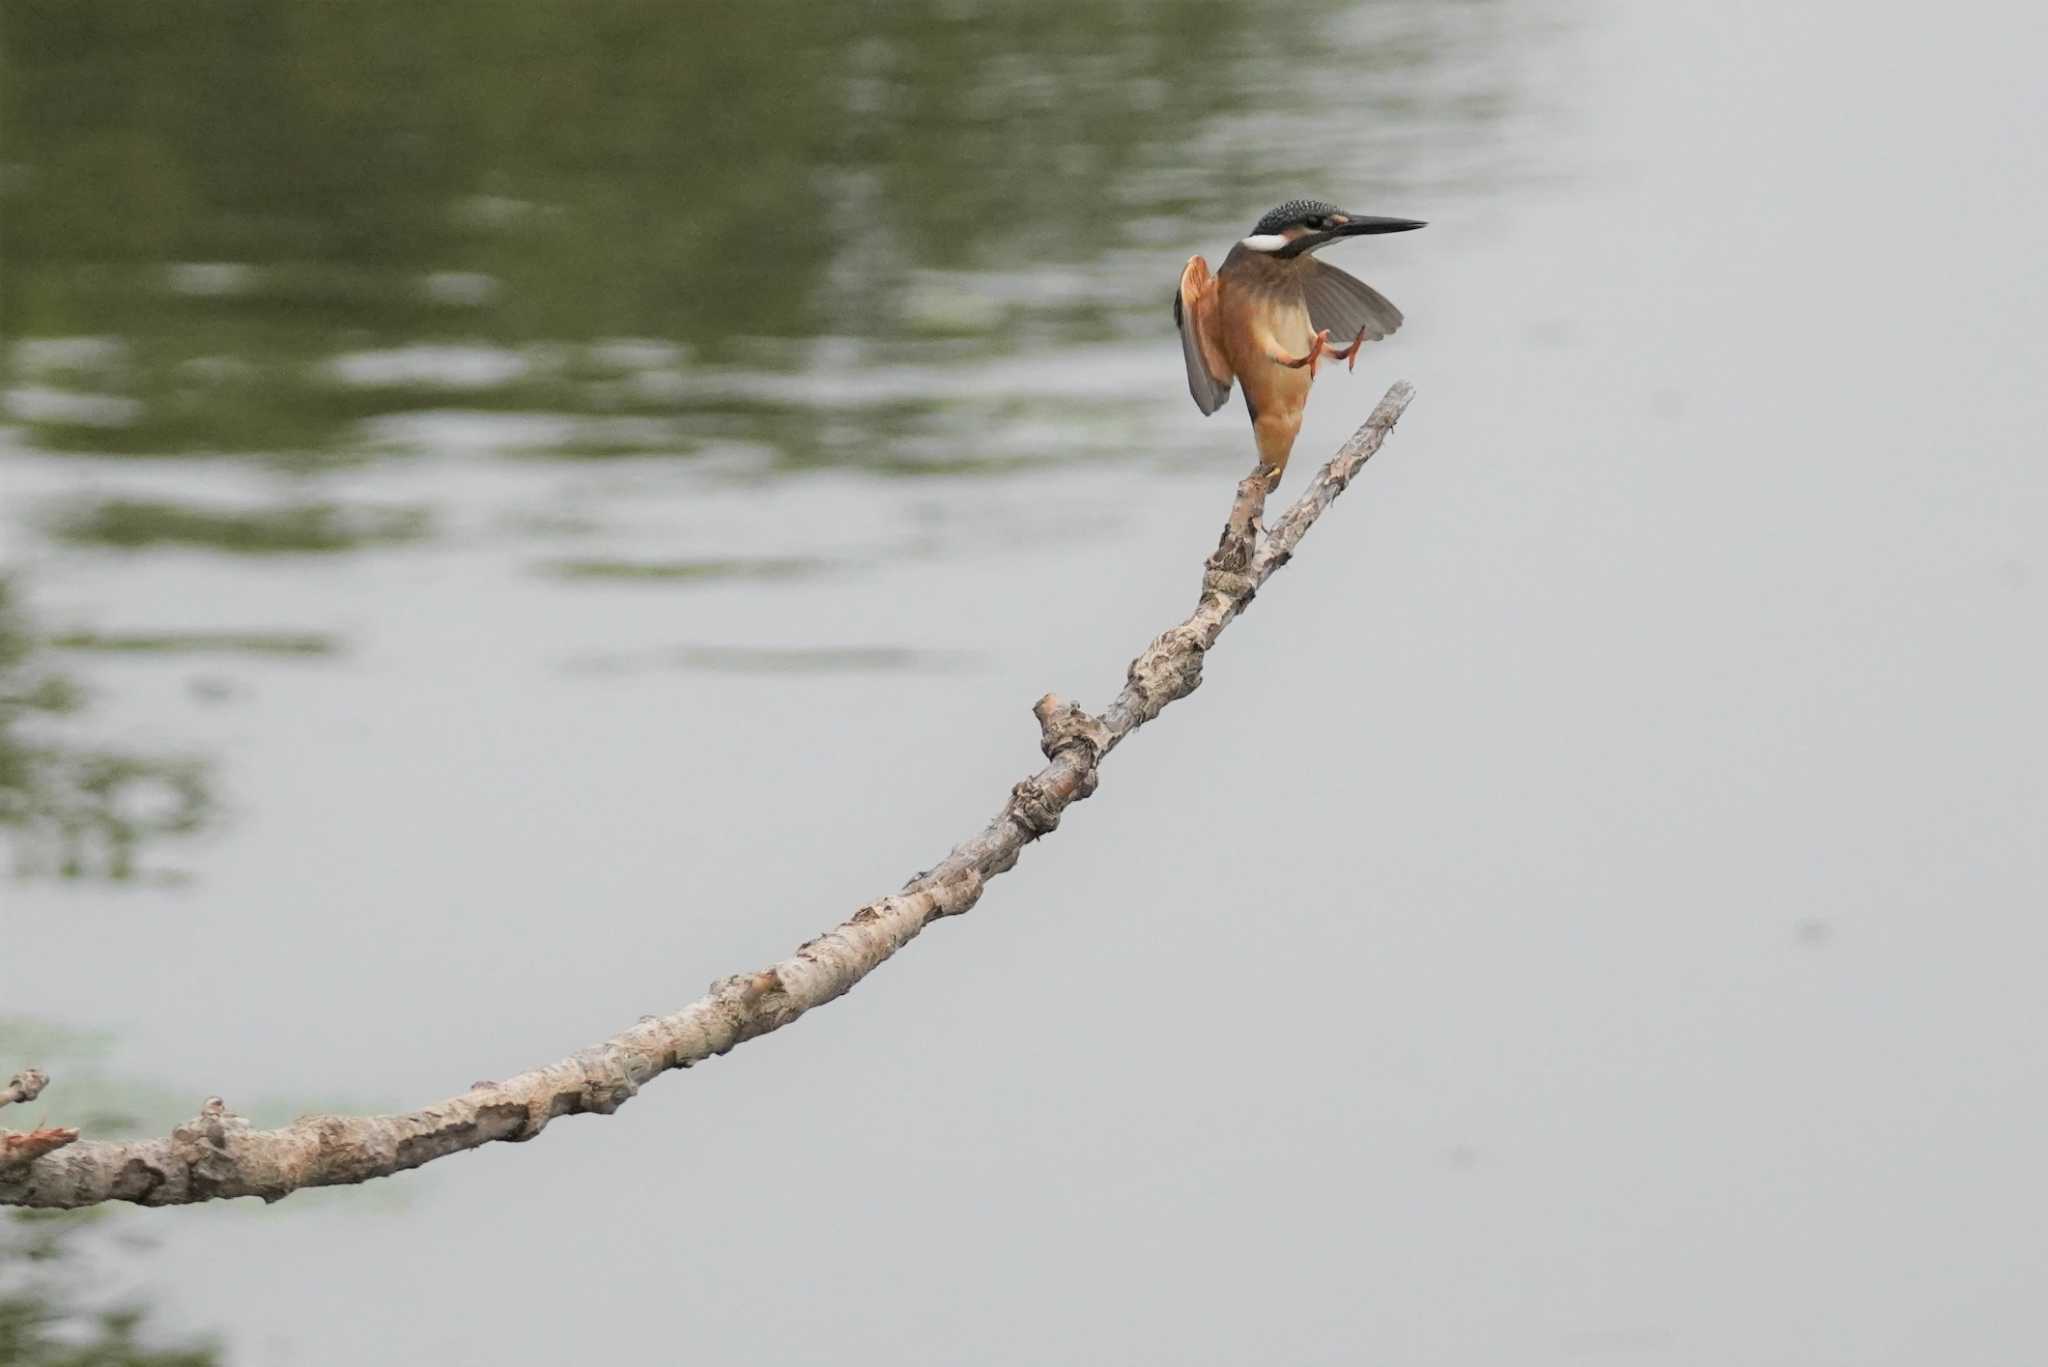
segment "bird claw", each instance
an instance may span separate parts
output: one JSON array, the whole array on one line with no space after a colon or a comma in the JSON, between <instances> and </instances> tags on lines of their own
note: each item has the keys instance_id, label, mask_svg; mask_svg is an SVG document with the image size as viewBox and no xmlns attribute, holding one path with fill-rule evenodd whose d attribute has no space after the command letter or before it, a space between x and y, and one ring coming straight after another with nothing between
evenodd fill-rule
<instances>
[{"instance_id":1,"label":"bird claw","mask_svg":"<svg viewBox=\"0 0 2048 1367\"><path fill-rule=\"evenodd\" d=\"M1311 381L1316 376L1319 358L1326 352L1341 357L1344 353L1329 347L1329 331L1323 328L1315 334L1308 352L1304 357L1295 358L1277 354L1273 359L1280 365L1297 369L1307 366Z\"/></svg>"},{"instance_id":2,"label":"bird claw","mask_svg":"<svg viewBox=\"0 0 2048 1367\"><path fill-rule=\"evenodd\" d=\"M1367 329L1362 325L1352 343L1346 347L1328 347L1327 352L1332 358L1346 360L1347 371L1354 372L1357 355L1364 342Z\"/></svg>"}]
</instances>

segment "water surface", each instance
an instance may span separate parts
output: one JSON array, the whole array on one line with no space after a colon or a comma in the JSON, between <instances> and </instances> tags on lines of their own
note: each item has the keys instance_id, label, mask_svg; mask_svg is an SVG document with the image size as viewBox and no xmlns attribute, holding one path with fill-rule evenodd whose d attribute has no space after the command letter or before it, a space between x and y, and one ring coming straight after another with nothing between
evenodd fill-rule
<instances>
[{"instance_id":1,"label":"water surface","mask_svg":"<svg viewBox=\"0 0 2048 1367\"><path fill-rule=\"evenodd\" d=\"M52 669L91 694L52 734L70 745L209 765L203 829L143 838L127 878L38 876L4 886L5 1012L112 1032L108 1067L156 1088L130 1109L412 1106L565 1053L787 950L973 832L1036 759L1029 703L1049 688L1099 706L1143 642L1184 613L1250 443L1236 409L1204 422L1188 401L1165 308L1188 254L1219 255L1269 204L1305 192L1433 224L1337 255L1409 312L1403 332L1318 387L1301 458L1332 449L1396 375L1421 394L1387 449L1214 653L1202 690L1118 752L1101 790L985 899L826 1013L596 1118L383 1184L270 1209L127 1213L165 1244L137 1273L172 1325L224 1330L235 1362L767 1355L777 1361L1927 1362L2037 1357L2040 1244L2042 786L2040 274L2042 21L2023 8L1967 4L1937 33L1861 8L1475 4L689 9L238 5L212 25L134 5L11 5L7 17L4 554Z\"/></svg>"}]
</instances>

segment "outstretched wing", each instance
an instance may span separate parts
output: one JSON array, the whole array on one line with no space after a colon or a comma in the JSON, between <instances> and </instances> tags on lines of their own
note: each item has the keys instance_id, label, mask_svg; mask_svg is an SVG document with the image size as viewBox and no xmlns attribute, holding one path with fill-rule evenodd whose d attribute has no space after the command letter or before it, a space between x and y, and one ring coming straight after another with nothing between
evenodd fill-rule
<instances>
[{"instance_id":1,"label":"outstretched wing","mask_svg":"<svg viewBox=\"0 0 2048 1367\"><path fill-rule=\"evenodd\" d=\"M1376 290L1340 269L1312 258L1302 277L1303 294L1314 329L1327 329L1334 344L1347 345L1362 332L1366 340L1379 340L1396 331L1404 320L1400 310Z\"/></svg>"},{"instance_id":2,"label":"outstretched wing","mask_svg":"<svg viewBox=\"0 0 2048 1367\"><path fill-rule=\"evenodd\" d=\"M1190 392L1204 416L1212 414L1227 402L1232 388L1232 371L1212 338L1217 304L1217 281L1200 255L1190 258L1181 278L1173 310L1182 341Z\"/></svg>"}]
</instances>

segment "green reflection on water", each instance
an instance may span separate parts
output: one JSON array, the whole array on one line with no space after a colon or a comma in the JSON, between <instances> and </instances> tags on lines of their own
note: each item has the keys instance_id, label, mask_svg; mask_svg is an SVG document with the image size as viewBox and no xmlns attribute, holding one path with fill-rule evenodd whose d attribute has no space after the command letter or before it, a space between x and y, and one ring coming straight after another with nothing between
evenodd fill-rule
<instances>
[{"instance_id":1,"label":"green reflection on water","mask_svg":"<svg viewBox=\"0 0 2048 1367\"><path fill-rule=\"evenodd\" d=\"M16 605L12 581L0 575L0 832L9 837L17 873L132 878L140 849L158 838L195 833L212 818L213 801L204 763L195 760L134 754L66 740L51 734L48 724L83 707L84 694L72 681L45 665L32 627Z\"/></svg>"},{"instance_id":2,"label":"green reflection on water","mask_svg":"<svg viewBox=\"0 0 2048 1367\"><path fill-rule=\"evenodd\" d=\"M226 510L158 500L108 499L76 507L56 519L53 529L60 538L77 543L132 549L161 545L191 545L244 554L341 551L372 544L402 543L424 537L431 522L427 510L414 508L345 508L330 504L293 504L253 510Z\"/></svg>"},{"instance_id":3,"label":"green reflection on water","mask_svg":"<svg viewBox=\"0 0 2048 1367\"><path fill-rule=\"evenodd\" d=\"M90 1298L85 1289L101 1285L111 1253L109 1237L91 1234L110 1223L108 1211L69 1212L16 1210L0 1221L0 1362L13 1367L210 1367L220 1361L219 1348L207 1339L167 1348L147 1326L145 1308L131 1299L107 1304Z\"/></svg>"},{"instance_id":4,"label":"green reflection on water","mask_svg":"<svg viewBox=\"0 0 2048 1367\"><path fill-rule=\"evenodd\" d=\"M956 393L836 412L782 395L748 404L698 384L728 367L796 372L814 363L813 339L850 339L858 366L928 358L983 360L1120 336L1135 309L1158 314L1171 278L1139 292L1116 277L1119 254L1150 251L1181 222L1230 222L1328 172L1318 132L1217 137L1326 99L1294 76L1330 59L1318 34L1344 8L1324 1L1022 6L960 4L679 6L636 0L601 7L246 0L171 7L131 0L13 0L0 46L7 270L0 274L0 320L9 348L14 415L45 448L110 453L253 451L318 460L363 444L362 419L437 406L656 416L675 422L674 454L708 439L766 444L783 467L877 464L900 437L967 447L992 396ZM1346 57L1354 120L1379 109L1473 121L1498 119L1505 97L1405 79L1498 34L1463 17L1493 5L1381 5L1393 38ZM972 464L939 453L892 467L926 474Z\"/></svg>"}]
</instances>

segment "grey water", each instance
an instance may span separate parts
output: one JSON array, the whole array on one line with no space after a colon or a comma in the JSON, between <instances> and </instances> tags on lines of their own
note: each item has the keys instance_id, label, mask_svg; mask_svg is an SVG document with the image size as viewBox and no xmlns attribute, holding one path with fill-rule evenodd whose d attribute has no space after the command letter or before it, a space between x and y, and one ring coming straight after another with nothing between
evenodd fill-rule
<instances>
[{"instance_id":1,"label":"grey water","mask_svg":"<svg viewBox=\"0 0 2048 1367\"><path fill-rule=\"evenodd\" d=\"M1400 377L1419 395L1385 449L1212 653L1202 688L1113 756L1099 791L988 894L825 1012L592 1117L363 1189L111 1220L154 1247L115 1264L165 1335L217 1333L236 1364L696 1357L794 1362L1992 1363L2043 1356L2048 906L2042 444L2048 22L2035 7L1400 1L1395 3L825 7L234 6L206 19L124 4L10 6L4 25L0 558L42 670L76 681L84 707L24 723L37 744L200 766L203 802L142 780L82 836L58 809L17 805L0 905L0 1068L49 1067L48 1119L162 1130L213 1094L271 1124L308 1109L408 1109L565 1054L783 954L973 833L1037 759L1030 704L1047 690L1100 706L1150 636L1184 615L1251 446L1241 411L1195 412L1166 310L1187 256L1218 257L1270 204L1305 193L1432 226L1332 252L1407 311L1403 331L1318 381L1287 495Z\"/></svg>"}]
</instances>

